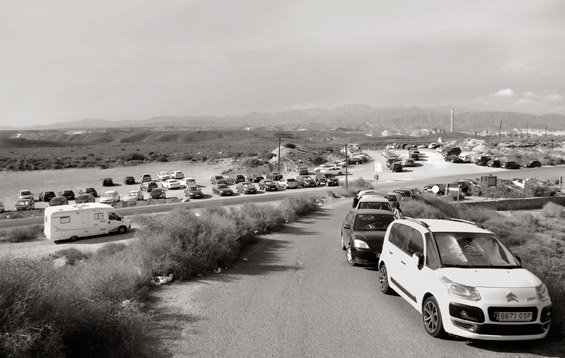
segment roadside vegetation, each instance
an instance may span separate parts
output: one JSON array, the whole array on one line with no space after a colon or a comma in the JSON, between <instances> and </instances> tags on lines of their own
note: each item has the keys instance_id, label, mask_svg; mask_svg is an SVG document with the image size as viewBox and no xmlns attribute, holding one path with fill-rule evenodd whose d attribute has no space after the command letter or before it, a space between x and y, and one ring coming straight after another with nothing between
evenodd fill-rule
<instances>
[{"instance_id":1,"label":"roadside vegetation","mask_svg":"<svg viewBox=\"0 0 565 358\"><path fill-rule=\"evenodd\" d=\"M156 277L172 275L174 279L189 279L195 275L208 273L217 268L233 264L247 246L257 240L257 235L278 229L284 224L320 209L320 199L291 197L276 204L245 204L238 210L216 206L205 209L199 216L187 209L177 210L159 220L143 220L144 225L139 234L139 239L129 245L109 244L92 254L86 254L74 248L61 250L51 257L41 260L21 259L6 257L0 261L0 341L0 357L142 357L163 356L158 340L150 335L152 319L144 310L151 288L156 285Z\"/></svg>"},{"instance_id":2,"label":"roadside vegetation","mask_svg":"<svg viewBox=\"0 0 565 358\"><path fill-rule=\"evenodd\" d=\"M565 353L563 346L565 330L565 222L564 207L553 203L547 203L540 213L514 212L510 213L494 211L479 207L467 208L462 205L455 205L447 199L426 194L417 196L417 199L402 203L402 209L405 216L411 217L444 219L457 218L468 220L478 223L495 233L501 241L522 259L524 267L534 273L548 286L553 305L553 319L549 338L561 355Z\"/></svg>"},{"instance_id":3,"label":"roadside vegetation","mask_svg":"<svg viewBox=\"0 0 565 358\"><path fill-rule=\"evenodd\" d=\"M43 232L43 227L40 225L35 225L31 226L27 226L0 230L0 242L7 242L16 243L21 242L32 241L37 240L39 235Z\"/></svg>"}]
</instances>

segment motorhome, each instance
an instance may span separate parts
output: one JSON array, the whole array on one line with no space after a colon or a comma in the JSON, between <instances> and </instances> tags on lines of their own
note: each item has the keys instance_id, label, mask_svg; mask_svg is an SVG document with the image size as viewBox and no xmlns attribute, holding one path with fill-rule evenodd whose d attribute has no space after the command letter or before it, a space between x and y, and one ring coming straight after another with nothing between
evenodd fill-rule
<instances>
[{"instance_id":1,"label":"motorhome","mask_svg":"<svg viewBox=\"0 0 565 358\"><path fill-rule=\"evenodd\" d=\"M459 154L459 158L465 163L471 163L473 158L473 153L469 152L463 152Z\"/></svg>"},{"instance_id":2,"label":"motorhome","mask_svg":"<svg viewBox=\"0 0 565 358\"><path fill-rule=\"evenodd\" d=\"M113 232L124 233L131 228L131 224L128 219L119 215L112 206L98 203L86 203L84 204L53 206L47 207L44 214L44 233L47 239L57 242L63 240L75 240L79 238L107 234Z\"/></svg>"}]
</instances>

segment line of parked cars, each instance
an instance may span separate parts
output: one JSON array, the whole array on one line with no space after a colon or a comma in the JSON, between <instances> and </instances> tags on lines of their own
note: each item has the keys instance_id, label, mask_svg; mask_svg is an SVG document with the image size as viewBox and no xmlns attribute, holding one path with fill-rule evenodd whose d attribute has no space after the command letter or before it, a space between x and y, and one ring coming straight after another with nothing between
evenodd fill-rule
<instances>
[{"instance_id":1,"label":"line of parked cars","mask_svg":"<svg viewBox=\"0 0 565 358\"><path fill-rule=\"evenodd\" d=\"M340 228L340 246L346 253L346 260L349 265L377 266L379 274L379 289L384 294L395 293L420 313L425 331L434 338L450 335L472 339L489 340L532 340L544 338L549 332L552 315L552 304L547 287L539 278L523 267L520 258L516 256L490 231L481 226L469 221L458 219L443 220L406 218L394 215L384 193L378 194L360 192L354 200L354 208L349 211Z\"/></svg>"}]
</instances>

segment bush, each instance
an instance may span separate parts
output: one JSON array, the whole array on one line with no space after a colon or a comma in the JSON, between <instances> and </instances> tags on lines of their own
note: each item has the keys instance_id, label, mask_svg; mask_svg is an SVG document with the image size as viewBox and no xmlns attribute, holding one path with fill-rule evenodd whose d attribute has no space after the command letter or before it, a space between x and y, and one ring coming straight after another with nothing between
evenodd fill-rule
<instances>
[{"instance_id":1,"label":"bush","mask_svg":"<svg viewBox=\"0 0 565 358\"><path fill-rule=\"evenodd\" d=\"M39 235L43 232L42 226L38 225L33 225L35 226L19 227L12 229L7 229L0 232L0 238L4 241L15 243L37 240Z\"/></svg>"},{"instance_id":2,"label":"bush","mask_svg":"<svg viewBox=\"0 0 565 358\"><path fill-rule=\"evenodd\" d=\"M346 190L345 185L345 180L340 180L340 185L341 189L340 193L342 196L351 197L357 195L360 191L373 189L373 184L367 181L362 178L357 179L348 181L348 186Z\"/></svg>"},{"instance_id":3,"label":"bush","mask_svg":"<svg viewBox=\"0 0 565 358\"><path fill-rule=\"evenodd\" d=\"M297 146L291 143L286 143L282 145L285 147L291 149L295 149L296 147Z\"/></svg>"},{"instance_id":4,"label":"bush","mask_svg":"<svg viewBox=\"0 0 565 358\"><path fill-rule=\"evenodd\" d=\"M0 357L31 357L35 356L56 357L119 357L130 356L149 357L155 354L148 343L145 331L148 327L148 318L133 306L124 307L118 302L92 297L76 276L79 268L72 265L70 270L61 269L55 270L48 260L43 262L21 259L4 259L0 263L0 270L4 273L0 277L0 290L2 294L2 300L0 304Z\"/></svg>"},{"instance_id":5,"label":"bush","mask_svg":"<svg viewBox=\"0 0 565 358\"><path fill-rule=\"evenodd\" d=\"M260 167L263 163L262 161L257 158L247 158L241 162L241 165L246 167L249 168L255 168Z\"/></svg>"},{"instance_id":6,"label":"bush","mask_svg":"<svg viewBox=\"0 0 565 358\"><path fill-rule=\"evenodd\" d=\"M123 156L122 157L123 160L126 161L142 161L146 159L146 158L143 154L139 153L130 153Z\"/></svg>"},{"instance_id":7,"label":"bush","mask_svg":"<svg viewBox=\"0 0 565 358\"><path fill-rule=\"evenodd\" d=\"M544 217L553 218L559 218L563 216L563 213L565 208L563 206L556 204L552 202L549 202L544 205L542 209L542 213Z\"/></svg>"}]
</instances>

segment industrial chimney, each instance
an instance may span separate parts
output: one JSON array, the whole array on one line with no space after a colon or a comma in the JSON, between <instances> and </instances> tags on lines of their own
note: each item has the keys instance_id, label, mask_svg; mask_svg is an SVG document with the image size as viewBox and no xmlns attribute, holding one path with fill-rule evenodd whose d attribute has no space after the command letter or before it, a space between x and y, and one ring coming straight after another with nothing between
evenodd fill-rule
<instances>
[{"instance_id":1,"label":"industrial chimney","mask_svg":"<svg viewBox=\"0 0 565 358\"><path fill-rule=\"evenodd\" d=\"M451 112L451 126L450 128L452 133L454 129L454 110L452 107Z\"/></svg>"}]
</instances>

